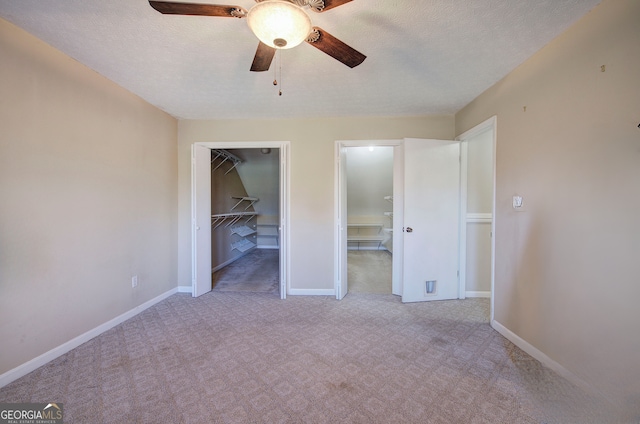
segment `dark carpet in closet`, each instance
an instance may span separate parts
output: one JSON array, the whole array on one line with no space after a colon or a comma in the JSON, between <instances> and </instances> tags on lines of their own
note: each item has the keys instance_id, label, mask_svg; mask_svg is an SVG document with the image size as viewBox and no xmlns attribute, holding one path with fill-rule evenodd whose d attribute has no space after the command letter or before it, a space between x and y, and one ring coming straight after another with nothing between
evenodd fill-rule
<instances>
[{"instance_id":1,"label":"dark carpet in closet","mask_svg":"<svg viewBox=\"0 0 640 424\"><path fill-rule=\"evenodd\" d=\"M279 250L273 249L255 249L246 255L225 267L213 273L212 275L213 291L236 291L270 293L279 294Z\"/></svg>"}]
</instances>

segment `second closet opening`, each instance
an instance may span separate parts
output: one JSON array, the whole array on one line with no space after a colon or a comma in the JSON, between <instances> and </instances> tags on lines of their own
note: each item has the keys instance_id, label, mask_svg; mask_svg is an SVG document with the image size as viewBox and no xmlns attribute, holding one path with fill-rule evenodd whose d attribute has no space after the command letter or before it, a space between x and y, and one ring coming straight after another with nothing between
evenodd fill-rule
<instances>
[{"instance_id":1,"label":"second closet opening","mask_svg":"<svg viewBox=\"0 0 640 424\"><path fill-rule=\"evenodd\" d=\"M394 148L390 146L369 146L365 147L346 147L347 242L348 290L354 293L373 293L388 294L392 293L393 214L393 161Z\"/></svg>"}]
</instances>

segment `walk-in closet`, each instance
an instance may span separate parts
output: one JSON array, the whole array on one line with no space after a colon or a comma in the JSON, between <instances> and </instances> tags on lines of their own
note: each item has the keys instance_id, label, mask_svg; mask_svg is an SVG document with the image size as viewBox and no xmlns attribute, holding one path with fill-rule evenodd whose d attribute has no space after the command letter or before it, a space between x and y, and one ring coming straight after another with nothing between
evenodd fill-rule
<instances>
[{"instance_id":1,"label":"walk-in closet","mask_svg":"<svg viewBox=\"0 0 640 424\"><path fill-rule=\"evenodd\" d=\"M279 160L279 149L271 148L247 148L245 149L212 149L211 153L212 269L212 290L217 291L230 291L257 292L279 294L279 257L280 241L279 230Z\"/></svg>"},{"instance_id":2,"label":"walk-in closet","mask_svg":"<svg viewBox=\"0 0 640 424\"><path fill-rule=\"evenodd\" d=\"M393 146L374 146L372 147L347 147L346 152L347 211L347 255L349 292L390 294L392 290L393 214Z\"/></svg>"}]
</instances>

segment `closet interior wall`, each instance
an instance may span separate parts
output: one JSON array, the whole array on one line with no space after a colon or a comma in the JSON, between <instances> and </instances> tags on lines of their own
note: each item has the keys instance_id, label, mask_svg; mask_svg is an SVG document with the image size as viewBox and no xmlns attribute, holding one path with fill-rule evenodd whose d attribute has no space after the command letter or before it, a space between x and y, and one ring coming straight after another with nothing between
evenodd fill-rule
<instances>
[{"instance_id":1,"label":"closet interior wall","mask_svg":"<svg viewBox=\"0 0 640 424\"><path fill-rule=\"evenodd\" d=\"M249 202L239 202L241 197L249 197L238 172L238 167L242 165L229 160L221 163L223 159L217 156L217 152L213 149L212 154L211 191L212 211L212 217L235 212L255 212L254 206ZM214 272L238 259L246 253L233 247L241 238L232 232L233 227L244 225L255 230L257 220L255 215L249 215L240 219L229 218L217 221L213 218L212 233L212 265ZM255 235L247 237L255 243Z\"/></svg>"},{"instance_id":2,"label":"closet interior wall","mask_svg":"<svg viewBox=\"0 0 640 424\"><path fill-rule=\"evenodd\" d=\"M349 250L386 250L392 253L393 217L393 147L385 146L373 147L348 147L346 157L347 187L347 221L348 231L347 238Z\"/></svg>"},{"instance_id":3,"label":"closet interior wall","mask_svg":"<svg viewBox=\"0 0 640 424\"><path fill-rule=\"evenodd\" d=\"M241 158L243 162L236 168L249 196L260 198L254 205L257 214L256 221L256 239L257 247L261 249L279 249L280 242L279 238L280 206L280 151L276 148L262 149L249 148L245 149L229 149L228 151Z\"/></svg>"}]
</instances>

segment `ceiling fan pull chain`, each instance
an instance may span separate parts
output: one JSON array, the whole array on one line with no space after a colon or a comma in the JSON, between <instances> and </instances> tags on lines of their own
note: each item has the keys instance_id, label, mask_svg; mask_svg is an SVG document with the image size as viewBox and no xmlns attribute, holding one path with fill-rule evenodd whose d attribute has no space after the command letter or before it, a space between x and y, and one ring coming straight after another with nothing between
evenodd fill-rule
<instances>
[{"instance_id":1,"label":"ceiling fan pull chain","mask_svg":"<svg viewBox=\"0 0 640 424\"><path fill-rule=\"evenodd\" d=\"M278 51L279 69L279 75L280 83L279 96L282 96L282 81L283 83L282 76L282 55L281 51Z\"/></svg>"},{"instance_id":2,"label":"ceiling fan pull chain","mask_svg":"<svg viewBox=\"0 0 640 424\"><path fill-rule=\"evenodd\" d=\"M276 86L278 85L277 68L277 66L274 66L274 76L273 85ZM278 59L277 57L280 51L276 50L275 55L276 55L275 60L276 64Z\"/></svg>"}]
</instances>

